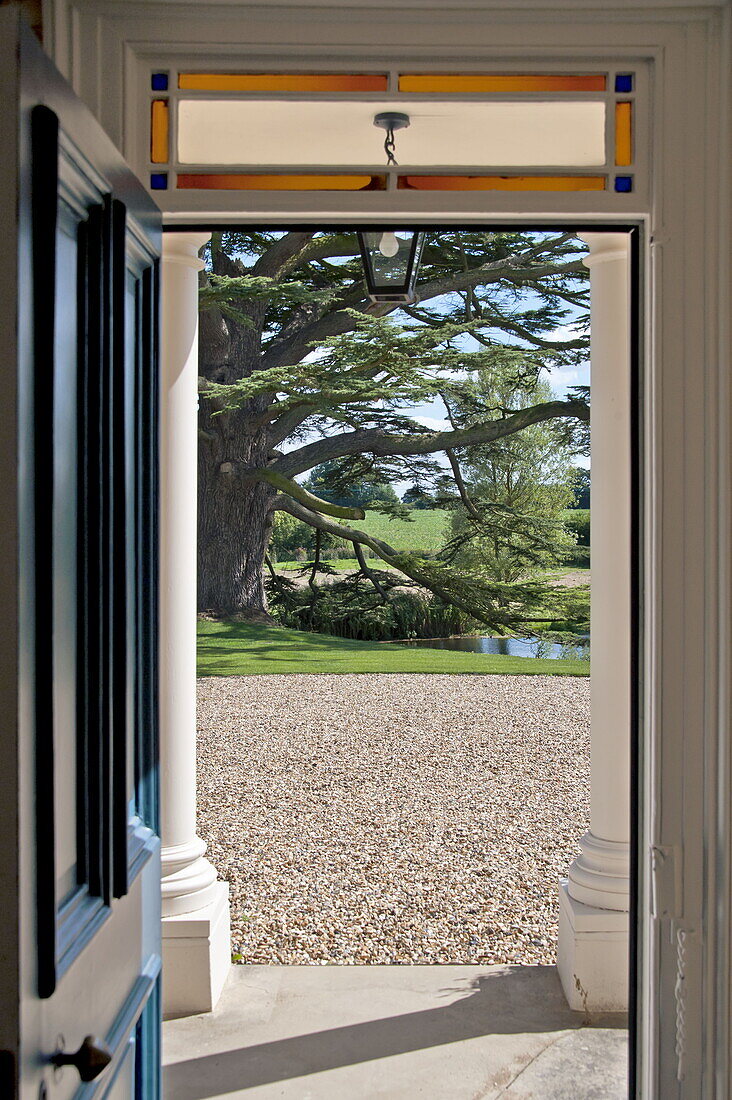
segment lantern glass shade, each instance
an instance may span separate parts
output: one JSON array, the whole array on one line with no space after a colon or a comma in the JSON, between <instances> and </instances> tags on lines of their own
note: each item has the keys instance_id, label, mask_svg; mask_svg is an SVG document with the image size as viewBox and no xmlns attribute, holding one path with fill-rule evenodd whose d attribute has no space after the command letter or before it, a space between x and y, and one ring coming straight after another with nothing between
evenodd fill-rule
<instances>
[{"instance_id":1,"label":"lantern glass shade","mask_svg":"<svg viewBox=\"0 0 732 1100\"><path fill-rule=\"evenodd\" d=\"M424 238L424 233L408 230L358 231L368 293L373 302L409 303L415 300L415 287Z\"/></svg>"}]
</instances>

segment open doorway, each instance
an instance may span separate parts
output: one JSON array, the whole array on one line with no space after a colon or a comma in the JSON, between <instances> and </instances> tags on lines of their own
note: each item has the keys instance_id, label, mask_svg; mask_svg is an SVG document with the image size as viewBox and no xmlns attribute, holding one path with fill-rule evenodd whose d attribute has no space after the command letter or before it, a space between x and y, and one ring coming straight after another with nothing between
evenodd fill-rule
<instances>
[{"instance_id":1,"label":"open doorway","mask_svg":"<svg viewBox=\"0 0 732 1100\"><path fill-rule=\"evenodd\" d=\"M202 664L207 676L202 691L204 758L207 764L199 810L199 830L209 844L209 854L225 878L230 867L234 894L232 917L236 953L243 965L337 963L492 965L496 963L552 963L556 942L555 924L528 914L533 904L546 920L546 882L550 881L551 907L556 921L556 880L571 860L571 849L589 823L589 783L581 790L582 758L589 769L589 699L581 700L583 667L560 667L567 654L563 653L551 669L542 665L545 676L522 678L537 657L513 658L508 654L492 658L485 653L461 654L431 645L397 652L392 643L405 640L384 632L384 612L381 617L382 638L363 636L371 625L362 605L354 604L355 591L351 593L350 613L337 600L349 578L383 596L370 609L390 607L382 589L409 589L413 576L389 577L389 563L379 553L366 557L361 543L360 554L349 537L340 545L326 526L312 528L317 534L311 546L296 546L292 560L277 553L278 561L260 562L258 578L269 575L269 592L281 625L241 623L242 616L232 607L225 625L210 619L202 624ZM444 497L439 499L437 484L452 478L455 506L478 509L474 500L477 462L487 457L473 453L468 477L462 470L463 455L458 445L440 468L424 469L424 457L417 472L426 484L402 477L397 491L373 464L356 472L363 483L370 475L372 487L388 485L401 500L370 498L378 506L367 510L366 525L381 521L393 530L420 522L416 512L440 513L452 520L448 535L431 559L423 546L407 548L401 563L414 572L414 558L435 562L437 567L461 566L459 557L439 554L457 541L455 520ZM447 339L434 341L427 361L421 348L420 368L434 366L443 345L452 368L469 354L480 356L484 369L488 360L504 359L515 379L513 392L533 395L526 377L521 378L521 366L530 354L536 376L547 369L536 349L540 345L555 344L542 350L561 369L561 352L578 352L573 361L581 365L582 340L563 333L565 340L557 339L560 322L547 311L540 323L546 326L533 347L516 303L522 296L514 287L513 315L504 315L505 329L513 327L513 337L503 343L489 338L499 324L481 326L479 299L458 307L474 313L461 318L462 332L476 333L487 341L475 352L451 346L459 333L450 332ZM314 404L310 415L326 426L314 433L332 441L334 430L320 396L326 389L317 374L329 370L331 379L338 374L339 362L322 362L349 339L348 353L361 369L374 353L374 332L382 354L390 349L395 359L399 349L382 321L372 317L361 347L355 342L351 331L324 338L321 346L303 343L301 359L306 365L295 384L285 379L276 399L285 405L273 415L287 417L306 391ZM420 416L425 422L441 411L444 423L437 426L437 431L461 431L458 409L447 407L458 401L455 379L441 379L442 396L437 385L428 390L430 399L442 401L442 409L409 403L403 372L390 385L402 387L377 396L363 388L354 397L349 393L339 407L340 424L352 431L373 429L374 410L392 420L391 428L405 432L405 421ZM510 805L520 808L509 825L477 835L469 827L463 829L451 812L458 806L458 817L468 822L470 798L468 776L477 784L488 776L495 781L489 800L511 819ZM524 899L518 920L502 921L485 903L485 848L496 851L496 838L505 840L508 832L511 844L504 846L504 858L494 860L496 879L490 892L492 904L512 895ZM302 487L311 495L335 503L336 508L354 509L354 503L333 497L358 487L353 468L318 471L320 482L311 481ZM445 871L450 844L457 878L448 871L442 906L434 904L434 892L417 885L409 870L428 852L432 852L432 878L437 867ZM554 809L548 813L547 784L536 785L536 775L546 761L546 747L536 715L547 702L546 690L534 691L539 683L551 689L548 709L553 713L551 798ZM553 581L566 565L540 559L536 527L532 529L532 554L523 545L523 565L513 582L519 588L537 575L553 571ZM400 797L400 785L395 780L405 730L418 734L410 748L413 792L420 791L421 812L415 812L416 801ZM541 634L544 645L558 646L570 640L560 636L572 633L575 646L579 642L576 620L560 619L553 607L552 637L537 622L542 617L535 609L532 638ZM425 683L436 670L445 677L458 676L464 683L455 686L458 702L451 712L436 717L434 699L445 699L444 680L433 697ZM395 866L396 895L384 890L375 907L369 895L369 870L388 878L384 852L394 853L401 846ZM426 319L423 304L410 310L402 322L423 337L421 329L440 326L442 336L453 318L438 308ZM559 829L542 832L544 885L538 887L525 861L536 860L531 848L541 816L543 811ZM310 447L309 458L318 456L314 435L307 434L306 419L293 420L294 445L280 447L292 469L296 452ZM435 632L434 623L451 608L443 568L437 605L423 611L424 633ZM389 673L379 671L393 654L406 663L401 673L391 673L389 689L378 701L374 681L361 675L366 670L389 678ZM237 384L225 373L231 366L225 352L220 378L212 380L220 425L228 414L224 387ZM526 537L525 517L502 502L501 526L513 535L518 527ZM572 237L555 230L532 230L527 248L533 248L540 258L542 242ZM512 671L503 681L503 693L495 686L484 700L475 683L489 683L479 662L492 660L490 681ZM460 746L463 756L443 752L456 726L478 735ZM231 477L240 458L217 453L217 476ZM483 618L483 636L517 635L516 626L508 621L513 604L506 600L510 609L497 631L490 635ZM502 401L493 400L492 407L502 420L515 414L504 391ZM449 631L450 622L443 633L463 633L474 639L479 636L478 620ZM405 841L404 823L424 833L428 831L416 848ZM385 728L373 712L384 706L396 720ZM485 716L493 708L500 716L501 729L485 727ZM361 912L354 912L352 892L349 912L348 877L361 899ZM350 691L339 695L334 686L350 675L357 679ZM243 396L250 402L265 390L256 379ZM415 670L427 659L442 662L439 670L430 667L423 677ZM322 842L329 827L333 833L336 825L340 835L335 847ZM486 809L473 794L474 818L486 817ZM528 725L534 728L533 748L527 753L524 734ZM256 412L262 421L272 423L272 408L261 407ZM418 575L419 597L435 595ZM316 626L295 638L288 633L297 625ZM410 908L419 922L419 931L403 919ZM274 231L267 246L275 248L286 234ZM209 675L226 674L217 694ZM243 720L234 726L226 716L237 708ZM358 406L350 421L343 413L350 400ZM459 670L444 663L454 659L472 662ZM279 302L280 324L287 324L286 306ZM219 431L214 419L204 426L204 434ZM512 234L504 229L492 235L496 243ZM267 900L263 906L252 905L252 898L263 893ZM255 809L238 831L248 803ZM568 836L567 859L557 836ZM463 895L457 879L470 882L468 893ZM524 754L518 769L515 759L517 743ZM348 767L333 766L334 756L342 762L351 756ZM530 776L528 791L514 780ZM276 344L277 334L269 331L263 341ZM267 685L257 677L277 670ZM546 405L558 396L550 392L542 395ZM487 945L486 927L493 932L493 947ZM415 392L425 393L425 380L417 382ZM297 507L286 513L302 523ZM433 502L429 507L415 508L416 500ZM469 547L478 540L465 538L459 548ZM571 815L561 812L575 796ZM246 278L241 272L224 276L230 280ZM524 402L524 408L540 404L534 392L532 402ZM231 315L236 326L236 303L230 302ZM472 390L473 414L480 394ZM522 867L517 871L516 851L521 851ZM569 659L583 661L583 654L575 651ZM556 675L560 671L576 675L568 680ZM308 680L317 685L314 695L305 685ZM583 585L554 585L559 588L581 589ZM459 231L451 228L444 236L459 237ZM575 323L581 329L577 315L562 323ZM272 463L271 452L264 452L265 464ZM306 542L301 532L295 532L295 541ZM295 697L285 683L297 684ZM314 461L307 468L309 472L323 464ZM485 487L476 502L484 506ZM494 508L491 517L495 528L498 509ZM238 854L245 847L248 855L243 861ZM377 541L391 544L384 533ZM370 396L373 411L364 410ZM575 565L573 582L582 568ZM574 241L580 261L582 247ZM553 651L543 659L556 661ZM235 677L241 673L249 674L240 682ZM407 370L414 372L414 355ZM493 766L484 756L493 753ZM467 373L463 362L456 371ZM303 309L302 299L293 308ZM434 425L423 424L426 433ZM331 534L330 545L322 538ZM559 397L568 403L567 392ZM503 705L496 706L497 693ZM479 559L485 569L485 555ZM574 379L581 387L583 378Z\"/></svg>"}]
</instances>

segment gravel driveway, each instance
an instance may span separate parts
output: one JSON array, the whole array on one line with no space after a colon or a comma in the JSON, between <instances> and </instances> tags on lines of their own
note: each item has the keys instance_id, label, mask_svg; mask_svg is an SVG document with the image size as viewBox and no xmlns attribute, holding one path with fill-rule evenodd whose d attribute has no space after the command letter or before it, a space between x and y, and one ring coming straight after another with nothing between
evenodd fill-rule
<instances>
[{"instance_id":1,"label":"gravel driveway","mask_svg":"<svg viewBox=\"0 0 732 1100\"><path fill-rule=\"evenodd\" d=\"M438 675L293 675L206 678L199 681L199 832L220 875L231 883L233 948L246 963L305 964L470 963L555 962L558 877L565 874L589 821L589 679L567 677Z\"/></svg>"}]
</instances>

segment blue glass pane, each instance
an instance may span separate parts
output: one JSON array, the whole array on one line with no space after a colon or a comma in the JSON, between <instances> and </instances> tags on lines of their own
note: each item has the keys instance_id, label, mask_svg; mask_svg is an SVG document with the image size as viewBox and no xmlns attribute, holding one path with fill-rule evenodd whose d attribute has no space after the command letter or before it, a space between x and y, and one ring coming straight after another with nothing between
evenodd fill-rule
<instances>
[{"instance_id":1,"label":"blue glass pane","mask_svg":"<svg viewBox=\"0 0 732 1100\"><path fill-rule=\"evenodd\" d=\"M168 73L153 73L151 77L151 87L153 91L166 91L168 88Z\"/></svg>"},{"instance_id":2,"label":"blue glass pane","mask_svg":"<svg viewBox=\"0 0 732 1100\"><path fill-rule=\"evenodd\" d=\"M618 74L615 78L615 93L628 93L633 91L633 74Z\"/></svg>"},{"instance_id":3,"label":"blue glass pane","mask_svg":"<svg viewBox=\"0 0 732 1100\"><path fill-rule=\"evenodd\" d=\"M633 191L633 176L616 176L615 178L614 187L615 191L625 193Z\"/></svg>"},{"instance_id":4,"label":"blue glass pane","mask_svg":"<svg viewBox=\"0 0 732 1100\"><path fill-rule=\"evenodd\" d=\"M150 189L157 190L167 189L168 185L168 173L151 173L150 180Z\"/></svg>"}]
</instances>

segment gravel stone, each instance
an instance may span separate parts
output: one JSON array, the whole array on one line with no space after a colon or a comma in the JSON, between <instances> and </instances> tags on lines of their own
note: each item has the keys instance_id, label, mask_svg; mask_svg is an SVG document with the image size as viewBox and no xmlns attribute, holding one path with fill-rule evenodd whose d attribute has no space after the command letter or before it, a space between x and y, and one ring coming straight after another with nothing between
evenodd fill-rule
<instances>
[{"instance_id":1,"label":"gravel stone","mask_svg":"<svg viewBox=\"0 0 732 1100\"><path fill-rule=\"evenodd\" d=\"M446 964L551 963L556 960L558 878L565 875L589 822L590 680L571 677L438 675L292 675L205 678L198 682L198 832L208 845L208 856L231 887L233 949L246 964Z\"/></svg>"}]
</instances>

